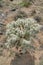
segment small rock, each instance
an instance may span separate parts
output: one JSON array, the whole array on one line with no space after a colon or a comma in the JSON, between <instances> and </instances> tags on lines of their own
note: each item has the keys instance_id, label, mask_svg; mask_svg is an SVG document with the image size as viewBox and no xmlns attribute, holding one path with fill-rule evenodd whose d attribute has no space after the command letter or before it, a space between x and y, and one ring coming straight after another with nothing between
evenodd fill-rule
<instances>
[{"instance_id":1,"label":"small rock","mask_svg":"<svg viewBox=\"0 0 43 65\"><path fill-rule=\"evenodd\" d=\"M42 21L41 20L41 17L39 16L35 16L34 19L38 22Z\"/></svg>"}]
</instances>

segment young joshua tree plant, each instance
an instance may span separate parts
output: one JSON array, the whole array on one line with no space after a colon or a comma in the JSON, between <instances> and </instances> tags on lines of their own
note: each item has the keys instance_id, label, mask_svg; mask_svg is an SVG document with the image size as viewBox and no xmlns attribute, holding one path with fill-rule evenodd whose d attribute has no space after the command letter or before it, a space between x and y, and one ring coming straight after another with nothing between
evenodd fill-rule
<instances>
[{"instance_id":1,"label":"young joshua tree plant","mask_svg":"<svg viewBox=\"0 0 43 65\"><path fill-rule=\"evenodd\" d=\"M32 42L31 38L34 37L35 34L40 31L40 29L41 25L40 25L32 18L28 18L24 19L18 19L17 21L13 21L7 24L6 29L7 27L6 34L6 38L7 36L6 43L5 44L7 48L9 48L15 46L18 48L21 47L24 52L25 52L27 48L32 48L34 47L30 45L33 44L30 42Z\"/></svg>"}]
</instances>

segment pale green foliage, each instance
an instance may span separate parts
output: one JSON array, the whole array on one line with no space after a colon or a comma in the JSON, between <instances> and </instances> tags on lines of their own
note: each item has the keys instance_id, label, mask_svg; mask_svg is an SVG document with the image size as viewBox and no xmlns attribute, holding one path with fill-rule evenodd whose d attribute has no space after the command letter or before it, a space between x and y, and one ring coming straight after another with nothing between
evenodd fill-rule
<instances>
[{"instance_id":1,"label":"pale green foliage","mask_svg":"<svg viewBox=\"0 0 43 65\"><path fill-rule=\"evenodd\" d=\"M41 60L40 65L43 65L43 60Z\"/></svg>"},{"instance_id":2,"label":"pale green foliage","mask_svg":"<svg viewBox=\"0 0 43 65\"><path fill-rule=\"evenodd\" d=\"M40 64L38 65L43 65L43 54L42 57L40 60Z\"/></svg>"},{"instance_id":3,"label":"pale green foliage","mask_svg":"<svg viewBox=\"0 0 43 65\"><path fill-rule=\"evenodd\" d=\"M30 0L21 0L23 1L19 4L24 7L27 7L33 4L31 3L34 1Z\"/></svg>"},{"instance_id":4,"label":"pale green foliage","mask_svg":"<svg viewBox=\"0 0 43 65\"><path fill-rule=\"evenodd\" d=\"M26 49L27 48L29 47L32 41L31 40L31 36L32 38L34 34L35 35L38 31L39 32L41 25L40 25L32 18L28 18L24 19L18 19L17 21L13 21L7 24L6 29L7 27L6 34L7 39L5 44L7 47L8 48L13 46L17 46L17 47L21 46L21 47Z\"/></svg>"}]
</instances>

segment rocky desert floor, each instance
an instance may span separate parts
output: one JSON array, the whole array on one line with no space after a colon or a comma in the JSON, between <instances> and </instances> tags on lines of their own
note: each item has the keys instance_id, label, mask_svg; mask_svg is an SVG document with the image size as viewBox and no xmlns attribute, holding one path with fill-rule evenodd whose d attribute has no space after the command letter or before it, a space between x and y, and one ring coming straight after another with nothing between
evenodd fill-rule
<instances>
[{"instance_id":1,"label":"rocky desert floor","mask_svg":"<svg viewBox=\"0 0 43 65\"><path fill-rule=\"evenodd\" d=\"M6 26L8 23L14 21L12 20L17 20L19 18L26 18L31 17L29 18L34 18L37 22L38 23L42 25L43 25L43 0L33 0L33 1L32 5L28 6L29 7L21 6L20 7L20 3L18 6L18 2L19 3L23 0L3 0L5 2L0 3L0 65L39 65L43 65L43 28L41 30L36 36L35 40L34 38L33 41L33 43L34 41L33 46L36 47L36 50L32 52L29 50L28 49L29 52L27 54L23 55L22 54L19 58L15 57L15 55L14 51L17 51L15 48L16 47L9 49L12 50L11 55L10 52L8 49L5 48L4 50L4 45L3 47L5 40L6 36L5 38ZM40 63L41 61L42 63ZM18 51L18 52L19 52L20 51ZM26 58L26 59L25 60L25 58ZM24 62L23 63L23 61L24 61ZM31 64L29 64L29 63L30 63ZM0 1L1 1L1 0L0 0Z\"/></svg>"}]
</instances>

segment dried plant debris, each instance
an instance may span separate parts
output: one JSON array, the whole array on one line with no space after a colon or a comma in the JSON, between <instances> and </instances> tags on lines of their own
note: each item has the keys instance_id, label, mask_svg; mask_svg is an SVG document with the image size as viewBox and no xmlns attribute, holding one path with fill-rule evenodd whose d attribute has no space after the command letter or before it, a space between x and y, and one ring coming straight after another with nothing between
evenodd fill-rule
<instances>
[{"instance_id":1,"label":"dried plant debris","mask_svg":"<svg viewBox=\"0 0 43 65\"><path fill-rule=\"evenodd\" d=\"M14 20L17 20L19 18L27 18L28 17L26 13L22 11L18 10L20 11L17 11L17 13L14 18Z\"/></svg>"},{"instance_id":2,"label":"dried plant debris","mask_svg":"<svg viewBox=\"0 0 43 65\"><path fill-rule=\"evenodd\" d=\"M43 65L43 54L40 58L40 61L39 65Z\"/></svg>"}]
</instances>

